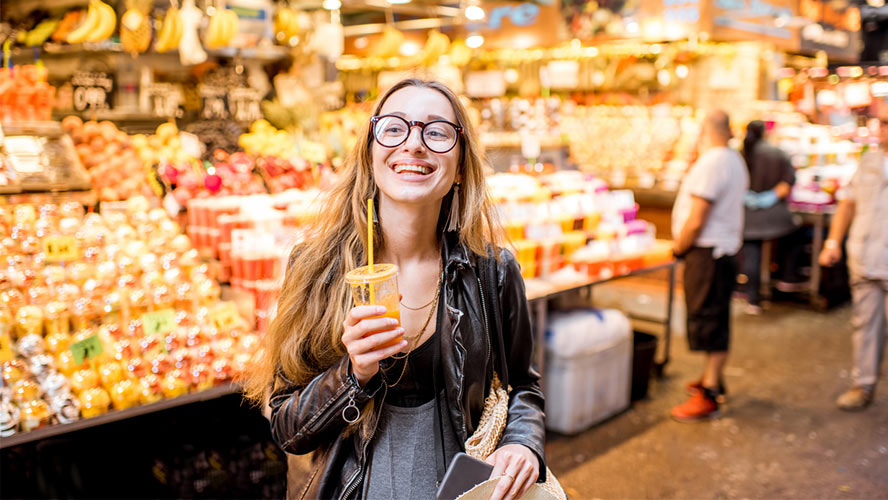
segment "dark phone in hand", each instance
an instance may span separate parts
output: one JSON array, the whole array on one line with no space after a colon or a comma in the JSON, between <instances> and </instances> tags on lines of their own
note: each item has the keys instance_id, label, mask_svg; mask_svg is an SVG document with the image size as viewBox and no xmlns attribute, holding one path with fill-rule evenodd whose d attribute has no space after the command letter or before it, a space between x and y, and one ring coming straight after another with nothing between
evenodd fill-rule
<instances>
[{"instance_id":1,"label":"dark phone in hand","mask_svg":"<svg viewBox=\"0 0 888 500\"><path fill-rule=\"evenodd\" d=\"M455 455L438 489L436 500L453 500L475 486L489 479L490 475L493 470L493 466L483 461L473 458L462 452Z\"/></svg>"}]
</instances>

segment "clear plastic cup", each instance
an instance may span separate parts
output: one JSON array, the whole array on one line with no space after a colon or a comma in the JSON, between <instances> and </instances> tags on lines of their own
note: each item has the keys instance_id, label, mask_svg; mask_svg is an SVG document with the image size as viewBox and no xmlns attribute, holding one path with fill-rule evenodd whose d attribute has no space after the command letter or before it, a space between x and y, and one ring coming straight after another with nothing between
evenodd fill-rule
<instances>
[{"instance_id":1,"label":"clear plastic cup","mask_svg":"<svg viewBox=\"0 0 888 500\"><path fill-rule=\"evenodd\" d=\"M364 266L354 269L346 274L346 279L350 287L355 306L364 305L381 305L387 308L386 313L373 317L387 317L396 319L400 327L400 316L398 282L398 267L393 264L376 264L372 266ZM397 345L403 338L399 337L384 346ZM388 331L396 327L392 327L370 333L379 333L383 331Z\"/></svg>"}]
</instances>

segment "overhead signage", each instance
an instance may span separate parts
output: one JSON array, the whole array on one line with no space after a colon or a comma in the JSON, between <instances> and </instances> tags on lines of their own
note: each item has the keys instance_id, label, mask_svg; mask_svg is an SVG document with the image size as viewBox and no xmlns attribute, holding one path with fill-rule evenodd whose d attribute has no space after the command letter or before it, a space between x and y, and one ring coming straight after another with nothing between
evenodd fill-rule
<instances>
[{"instance_id":1,"label":"overhead signage","mask_svg":"<svg viewBox=\"0 0 888 500\"><path fill-rule=\"evenodd\" d=\"M789 19L794 15L794 3L786 0L714 0L712 21L713 29L713 38L720 40L739 40L760 39L764 39L784 48L796 49L796 30L788 27L778 27L773 20L780 18Z\"/></svg>"},{"instance_id":2,"label":"overhead signage","mask_svg":"<svg viewBox=\"0 0 888 500\"><path fill-rule=\"evenodd\" d=\"M821 50L826 52L829 57L855 63L859 58L861 49L860 28L860 13L857 8L851 7L837 9L824 2L813 0L801 0L799 4L799 15L811 22L800 30L800 51L807 53L814 53Z\"/></svg>"},{"instance_id":3,"label":"overhead signage","mask_svg":"<svg viewBox=\"0 0 888 500\"><path fill-rule=\"evenodd\" d=\"M542 3L522 2L485 2L484 7L488 14L484 21L466 24L466 31L476 31L484 36L484 49L522 49L551 47L562 43L570 38L558 4L547 5Z\"/></svg>"}]
</instances>

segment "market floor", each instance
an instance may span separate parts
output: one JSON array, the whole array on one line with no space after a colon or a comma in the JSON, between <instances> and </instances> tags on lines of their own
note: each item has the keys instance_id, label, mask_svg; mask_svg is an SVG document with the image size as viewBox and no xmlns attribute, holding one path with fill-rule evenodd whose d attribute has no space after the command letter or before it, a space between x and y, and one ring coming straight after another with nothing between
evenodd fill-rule
<instances>
[{"instance_id":1,"label":"market floor","mask_svg":"<svg viewBox=\"0 0 888 500\"><path fill-rule=\"evenodd\" d=\"M652 379L647 399L634 403L629 410L576 436L549 434L547 448L548 462L571 498L650 499L721 499L725 498L788 499L834 498L841 499L888 499L888 386L877 392L873 406L861 413L847 413L836 409L832 401L848 386L851 354L849 306L823 313L781 304L759 317L736 315L731 357L726 375L728 402L721 420L689 424L678 423L669 418L669 408L685 400L684 383L700 376L701 358L689 352L683 337L673 342L672 357L663 379Z\"/></svg>"}]
</instances>

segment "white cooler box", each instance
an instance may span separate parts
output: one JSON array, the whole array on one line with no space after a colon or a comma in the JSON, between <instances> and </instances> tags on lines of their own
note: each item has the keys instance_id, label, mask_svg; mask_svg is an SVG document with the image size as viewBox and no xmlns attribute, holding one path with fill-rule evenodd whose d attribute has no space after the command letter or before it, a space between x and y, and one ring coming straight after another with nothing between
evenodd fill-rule
<instances>
[{"instance_id":1,"label":"white cooler box","mask_svg":"<svg viewBox=\"0 0 888 500\"><path fill-rule=\"evenodd\" d=\"M630 402L633 343L631 326L627 317L617 310L582 309L566 312L553 312L550 316L546 334L546 358L542 384L546 399L546 427L554 431L566 434L577 433L628 408Z\"/></svg>"}]
</instances>

